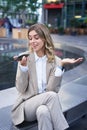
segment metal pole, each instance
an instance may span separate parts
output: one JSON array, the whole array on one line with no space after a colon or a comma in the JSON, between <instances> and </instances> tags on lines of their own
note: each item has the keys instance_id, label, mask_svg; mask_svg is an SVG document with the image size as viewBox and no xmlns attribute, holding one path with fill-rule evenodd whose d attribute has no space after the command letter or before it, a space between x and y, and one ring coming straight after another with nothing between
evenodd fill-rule
<instances>
[{"instance_id":1,"label":"metal pole","mask_svg":"<svg viewBox=\"0 0 87 130\"><path fill-rule=\"evenodd\" d=\"M67 0L65 0L65 4L64 11L64 30L66 28L67 24Z\"/></svg>"},{"instance_id":2,"label":"metal pole","mask_svg":"<svg viewBox=\"0 0 87 130\"><path fill-rule=\"evenodd\" d=\"M45 16L46 14L46 24L48 24L48 10L46 8L45 14L46 12Z\"/></svg>"},{"instance_id":3,"label":"metal pole","mask_svg":"<svg viewBox=\"0 0 87 130\"><path fill-rule=\"evenodd\" d=\"M82 0L82 15L81 13L82 17L84 17L85 7L85 2L86 1Z\"/></svg>"}]
</instances>

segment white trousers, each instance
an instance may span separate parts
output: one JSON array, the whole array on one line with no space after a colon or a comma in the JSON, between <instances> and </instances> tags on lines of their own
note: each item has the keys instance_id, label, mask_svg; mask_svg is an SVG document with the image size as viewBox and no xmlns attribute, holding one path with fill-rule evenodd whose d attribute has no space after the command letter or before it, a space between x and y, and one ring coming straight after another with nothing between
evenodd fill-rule
<instances>
[{"instance_id":1,"label":"white trousers","mask_svg":"<svg viewBox=\"0 0 87 130\"><path fill-rule=\"evenodd\" d=\"M58 94L54 92L50 91L51 92L46 92L35 96L31 98L30 99L25 101L25 107L24 105L25 115L25 120L28 121L33 121L37 119L38 123L38 130L66 130L64 129L68 128L68 124L62 112L61 107L58 96Z\"/></svg>"}]
</instances>

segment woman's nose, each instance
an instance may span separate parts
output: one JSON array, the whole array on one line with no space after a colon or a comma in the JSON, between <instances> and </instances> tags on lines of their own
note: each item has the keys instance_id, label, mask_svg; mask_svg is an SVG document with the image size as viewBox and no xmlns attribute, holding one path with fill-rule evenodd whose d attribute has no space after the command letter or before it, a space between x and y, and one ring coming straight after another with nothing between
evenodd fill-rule
<instances>
[{"instance_id":1,"label":"woman's nose","mask_svg":"<svg viewBox=\"0 0 87 130\"><path fill-rule=\"evenodd\" d=\"M30 41L30 45L31 44L35 45L36 43L35 39L33 39Z\"/></svg>"},{"instance_id":2,"label":"woman's nose","mask_svg":"<svg viewBox=\"0 0 87 130\"><path fill-rule=\"evenodd\" d=\"M32 38L31 42L35 42L35 40L36 39Z\"/></svg>"},{"instance_id":3,"label":"woman's nose","mask_svg":"<svg viewBox=\"0 0 87 130\"><path fill-rule=\"evenodd\" d=\"M35 40L32 40L31 39L30 44L34 44L35 42Z\"/></svg>"}]
</instances>

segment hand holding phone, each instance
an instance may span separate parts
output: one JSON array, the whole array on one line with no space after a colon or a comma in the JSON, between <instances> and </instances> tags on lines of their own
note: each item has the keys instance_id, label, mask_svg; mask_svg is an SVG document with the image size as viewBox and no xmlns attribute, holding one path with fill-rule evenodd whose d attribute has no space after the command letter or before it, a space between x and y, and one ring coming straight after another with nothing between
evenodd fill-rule
<instances>
[{"instance_id":1,"label":"hand holding phone","mask_svg":"<svg viewBox=\"0 0 87 130\"><path fill-rule=\"evenodd\" d=\"M17 56L14 56L13 59L17 61L21 61L23 57L23 56L28 57L30 55L28 54L21 54Z\"/></svg>"}]
</instances>

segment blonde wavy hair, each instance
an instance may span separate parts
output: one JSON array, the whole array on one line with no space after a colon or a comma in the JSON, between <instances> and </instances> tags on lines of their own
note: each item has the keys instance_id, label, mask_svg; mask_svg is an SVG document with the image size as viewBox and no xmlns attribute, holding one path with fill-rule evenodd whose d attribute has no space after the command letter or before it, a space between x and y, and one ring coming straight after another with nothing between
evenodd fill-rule
<instances>
[{"instance_id":1,"label":"blonde wavy hair","mask_svg":"<svg viewBox=\"0 0 87 130\"><path fill-rule=\"evenodd\" d=\"M50 35L49 29L44 25L44 24L38 23L33 25L29 28L28 33L28 37L29 35L29 34L32 30L36 31L36 32L39 36L44 42L45 48L45 53L47 56L49 62L53 62L55 59L54 51L54 47L52 39ZM32 48L28 48L32 51L33 51Z\"/></svg>"}]
</instances>

